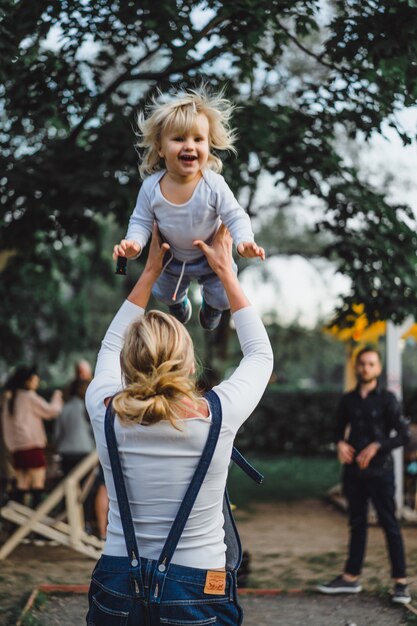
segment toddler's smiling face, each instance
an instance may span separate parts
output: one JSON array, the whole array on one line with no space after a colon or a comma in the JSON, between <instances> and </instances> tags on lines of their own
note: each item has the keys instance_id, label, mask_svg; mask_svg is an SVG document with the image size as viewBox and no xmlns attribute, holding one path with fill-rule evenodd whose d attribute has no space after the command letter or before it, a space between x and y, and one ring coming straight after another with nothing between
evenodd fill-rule
<instances>
[{"instance_id":1,"label":"toddler's smiling face","mask_svg":"<svg viewBox=\"0 0 417 626\"><path fill-rule=\"evenodd\" d=\"M182 130L175 128L168 128L162 132L159 149L159 156L165 160L165 165L167 170L173 177L187 180L191 180L198 175L207 163L209 152L209 122L207 116L203 114L197 114L195 117L195 122L191 128Z\"/></svg>"}]
</instances>

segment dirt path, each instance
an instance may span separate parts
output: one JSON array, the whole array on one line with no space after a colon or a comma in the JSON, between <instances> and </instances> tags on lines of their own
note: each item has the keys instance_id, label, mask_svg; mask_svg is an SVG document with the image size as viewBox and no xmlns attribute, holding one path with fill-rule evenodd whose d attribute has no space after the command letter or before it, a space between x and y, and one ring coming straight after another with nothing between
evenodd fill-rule
<instances>
[{"instance_id":1,"label":"dirt path","mask_svg":"<svg viewBox=\"0 0 417 626\"><path fill-rule=\"evenodd\" d=\"M322 581L338 573L343 565L347 535L346 516L320 501L304 501L293 503L265 504L256 506L249 512L237 511L236 516L244 547L252 554L252 571L249 582L250 587L311 590L317 582ZM21 546L5 561L0 564L0 625L12 626L33 588L43 583L88 584L94 562L67 549L59 547L47 547ZM367 560L362 581L366 591L383 592L383 599L390 583L387 559L382 534L380 528L372 527L370 531ZM403 529L409 566L411 589L417 594L417 532L415 526ZM312 607L318 596L306 596ZM315 626L315 622L309 621L309 626ZM388 606L384 598L383 607Z\"/></svg>"},{"instance_id":2,"label":"dirt path","mask_svg":"<svg viewBox=\"0 0 417 626\"><path fill-rule=\"evenodd\" d=\"M252 555L252 572L248 586L267 588L272 587L286 590L294 588L313 589L314 585L340 573L344 564L348 534L346 515L321 501L312 500L292 503L269 504L265 503L257 506L249 513L237 511L236 516L243 545ZM367 556L361 582L365 590L379 592L391 586L390 575L383 534L379 527L373 526L369 529ZM408 564L410 585L417 589L417 530L415 526L404 527L404 538Z\"/></svg>"},{"instance_id":3,"label":"dirt path","mask_svg":"<svg viewBox=\"0 0 417 626\"><path fill-rule=\"evenodd\" d=\"M241 597L240 603L244 611L244 617L243 626L303 626L307 622L309 626L343 626L355 624L359 626L403 626L407 624L406 609L389 606L387 602L382 599L371 596L351 597L329 597L306 595L292 596L283 594L276 597ZM84 624L85 615L87 611L87 596L51 596L41 608L32 612L31 616L44 626L80 626Z\"/></svg>"}]
</instances>

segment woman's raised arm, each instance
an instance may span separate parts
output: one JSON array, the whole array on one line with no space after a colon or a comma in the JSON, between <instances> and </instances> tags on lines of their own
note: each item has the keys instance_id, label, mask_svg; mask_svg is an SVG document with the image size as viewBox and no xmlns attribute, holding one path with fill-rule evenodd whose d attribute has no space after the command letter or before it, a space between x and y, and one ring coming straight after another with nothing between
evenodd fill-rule
<instances>
[{"instance_id":1,"label":"woman's raised arm","mask_svg":"<svg viewBox=\"0 0 417 626\"><path fill-rule=\"evenodd\" d=\"M154 223L150 247L145 267L135 286L133 288L127 299L134 304L144 309L146 309L151 293L152 287L162 272L164 255L168 251L170 247L168 243L162 243L156 223Z\"/></svg>"},{"instance_id":2,"label":"woman's raised arm","mask_svg":"<svg viewBox=\"0 0 417 626\"><path fill-rule=\"evenodd\" d=\"M196 241L195 245L206 255L208 262L223 284L228 297L232 314L243 355L239 365L228 380L224 381L214 388L220 398L227 426L235 433L252 412L260 400L271 375L273 363L273 354L269 339L261 319L245 295L233 270L231 261L232 241L226 227L222 225L210 246L201 241Z\"/></svg>"},{"instance_id":3,"label":"woman's raised arm","mask_svg":"<svg viewBox=\"0 0 417 626\"><path fill-rule=\"evenodd\" d=\"M145 267L142 273L127 299L122 305L112 320L104 337L97 359L94 378L88 389L86 400L89 411L93 405L100 406L104 400L118 392L121 387L120 353L123 343L125 332L130 323L143 314L148 303L153 285L163 270L163 259L165 254L169 249L169 244L162 243L155 223L153 230L150 248Z\"/></svg>"},{"instance_id":4,"label":"woman's raised arm","mask_svg":"<svg viewBox=\"0 0 417 626\"><path fill-rule=\"evenodd\" d=\"M201 240L194 241L194 245L200 249L205 255L210 266L217 275L222 283L226 292L230 305L231 312L234 313L241 309L251 305L243 291L236 275L232 267L232 248L233 242L230 234L225 225L222 223L210 246Z\"/></svg>"}]
</instances>

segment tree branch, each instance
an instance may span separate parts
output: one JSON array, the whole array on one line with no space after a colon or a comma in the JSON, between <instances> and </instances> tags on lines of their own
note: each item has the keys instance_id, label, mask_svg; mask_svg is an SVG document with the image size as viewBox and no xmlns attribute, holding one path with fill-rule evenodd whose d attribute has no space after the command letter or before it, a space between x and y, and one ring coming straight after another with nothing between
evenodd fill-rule
<instances>
[{"instance_id":1,"label":"tree branch","mask_svg":"<svg viewBox=\"0 0 417 626\"><path fill-rule=\"evenodd\" d=\"M222 48L214 48L204 57L198 61L194 61L177 68L167 68L163 71L159 72L143 72L139 74L132 74L133 71L161 49L161 44L157 48L151 49L145 44L147 51L143 57L130 66L119 76L101 93L95 98L93 103L88 111L74 128L68 136L67 140L71 141L75 139L87 122L96 112L101 103L105 101L122 83L138 80L158 80L163 79L172 74L179 73L184 73L190 70L199 67L209 60L220 54ZM180 50L189 50L210 33L216 27L226 20L230 20L233 14L229 14L226 16L216 16L206 24L206 26L199 31L194 31L199 34L190 42L181 47Z\"/></svg>"},{"instance_id":2,"label":"tree branch","mask_svg":"<svg viewBox=\"0 0 417 626\"><path fill-rule=\"evenodd\" d=\"M115 91L121 84L135 80L156 80L165 78L171 74L178 73L183 73L200 66L215 56L214 49L209 53L200 61L195 61L181 67L173 69L167 68L162 72L144 72L140 74L129 76L135 69L155 54L161 49L161 45L151 50L145 43L147 51L143 57L127 68L125 72L119 76L100 94L95 99L89 110L71 132L68 136L67 140L74 140L90 118L94 115L101 103L107 99L109 95ZM233 14L226 16L216 16L206 24L206 26L199 31L194 31L199 34L190 42L179 48L183 51L188 50L205 37L216 27L223 22L230 19ZM221 51L218 49L217 54Z\"/></svg>"},{"instance_id":3,"label":"tree branch","mask_svg":"<svg viewBox=\"0 0 417 626\"><path fill-rule=\"evenodd\" d=\"M195 31L193 32L198 33L198 37L194 38L192 43L194 44L196 43L208 35L215 27L219 25L226 20L230 20L233 15L233 12L225 17L217 16L213 17L213 19L207 23L205 27L199 31Z\"/></svg>"},{"instance_id":4,"label":"tree branch","mask_svg":"<svg viewBox=\"0 0 417 626\"><path fill-rule=\"evenodd\" d=\"M100 104L106 100L108 96L116 90L121 84L134 81L155 80L161 80L173 74L182 74L192 69L200 67L208 61L222 53L222 47L214 47L202 58L177 67L168 66L165 70L154 72L143 72L136 74L132 74L132 71L151 56L157 52L161 47L152 50L115 79L102 93L97 96L89 110L82 119L67 137L67 141L74 140L86 123L94 114L97 110Z\"/></svg>"},{"instance_id":5,"label":"tree branch","mask_svg":"<svg viewBox=\"0 0 417 626\"><path fill-rule=\"evenodd\" d=\"M101 103L107 99L109 95L113 93L122 83L126 82L127 78L132 71L137 67L159 51L160 49L160 44L158 47L151 50L146 45L147 53L129 67L111 83L108 86L104 91L97 95L87 113L83 117L80 122L76 125L68 136L66 140L74 140L90 118L94 115Z\"/></svg>"},{"instance_id":6,"label":"tree branch","mask_svg":"<svg viewBox=\"0 0 417 626\"><path fill-rule=\"evenodd\" d=\"M178 67L169 66L164 70L156 72L141 72L141 73L132 75L124 81L127 82L138 80L159 80L164 79L173 74L183 74L191 69L195 69L202 66L208 61L217 56L224 50L217 47L211 49L205 56L198 60L193 61Z\"/></svg>"},{"instance_id":7,"label":"tree branch","mask_svg":"<svg viewBox=\"0 0 417 626\"><path fill-rule=\"evenodd\" d=\"M252 207L254 198L257 190L257 184L260 173L260 170L259 170L252 184L248 185L249 187L249 195L248 200L247 200L245 209L249 216L253 217Z\"/></svg>"},{"instance_id":8,"label":"tree branch","mask_svg":"<svg viewBox=\"0 0 417 626\"><path fill-rule=\"evenodd\" d=\"M319 63L328 69L332 69L337 71L344 75L346 70L332 63L329 63L323 60L323 55L319 55L313 52L307 48L290 32L288 28L283 25L275 15L275 21L278 26L285 32L290 40L302 51L309 56L315 59Z\"/></svg>"}]
</instances>

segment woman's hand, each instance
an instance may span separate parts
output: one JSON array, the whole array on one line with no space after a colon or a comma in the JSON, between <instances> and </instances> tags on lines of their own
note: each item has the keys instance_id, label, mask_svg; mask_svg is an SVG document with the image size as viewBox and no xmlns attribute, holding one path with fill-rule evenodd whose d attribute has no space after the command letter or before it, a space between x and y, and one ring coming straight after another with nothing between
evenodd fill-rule
<instances>
[{"instance_id":1,"label":"woman's hand","mask_svg":"<svg viewBox=\"0 0 417 626\"><path fill-rule=\"evenodd\" d=\"M153 285L156 281L163 270L165 253L170 249L169 243L162 243L162 241L156 223L154 223L150 247L145 267L142 273L127 299L134 304L145 309L148 303Z\"/></svg>"},{"instance_id":2,"label":"woman's hand","mask_svg":"<svg viewBox=\"0 0 417 626\"><path fill-rule=\"evenodd\" d=\"M211 268L217 275L222 283L227 295L232 313L251 304L248 300L242 289L232 266L232 239L229 232L224 224L222 223L211 244L209 245L199 239L192 243L200 249L206 257Z\"/></svg>"},{"instance_id":3,"label":"woman's hand","mask_svg":"<svg viewBox=\"0 0 417 626\"><path fill-rule=\"evenodd\" d=\"M193 245L199 248L206 257L211 269L220 277L226 272L233 272L232 265L232 246L233 242L230 233L224 224L221 224L210 246L201 240L194 240Z\"/></svg>"},{"instance_id":4,"label":"woman's hand","mask_svg":"<svg viewBox=\"0 0 417 626\"><path fill-rule=\"evenodd\" d=\"M168 243L163 243L156 223L153 224L152 236L148 255L144 270L155 276L155 281L159 276L163 269L165 252L169 251L170 247Z\"/></svg>"}]
</instances>

